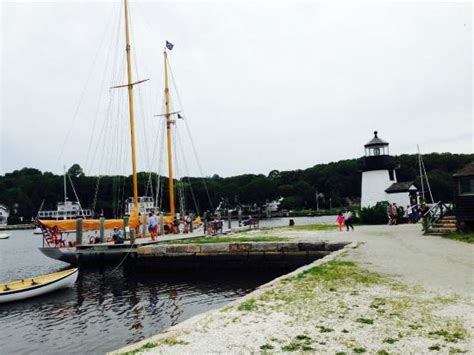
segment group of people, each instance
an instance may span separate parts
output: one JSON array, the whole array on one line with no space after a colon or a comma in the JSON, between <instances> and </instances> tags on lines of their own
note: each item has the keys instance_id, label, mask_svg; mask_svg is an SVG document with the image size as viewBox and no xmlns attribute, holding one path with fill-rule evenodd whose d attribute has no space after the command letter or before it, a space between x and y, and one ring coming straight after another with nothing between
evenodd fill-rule
<instances>
[{"instance_id":1,"label":"group of people","mask_svg":"<svg viewBox=\"0 0 474 355\"><path fill-rule=\"evenodd\" d=\"M344 213L340 212L337 217L336 220L338 224L339 231L342 231L342 226L345 225L346 229L346 231L352 230L353 231L354 229L352 219L353 221L353 214L351 210L347 208L346 208Z\"/></svg>"}]
</instances>

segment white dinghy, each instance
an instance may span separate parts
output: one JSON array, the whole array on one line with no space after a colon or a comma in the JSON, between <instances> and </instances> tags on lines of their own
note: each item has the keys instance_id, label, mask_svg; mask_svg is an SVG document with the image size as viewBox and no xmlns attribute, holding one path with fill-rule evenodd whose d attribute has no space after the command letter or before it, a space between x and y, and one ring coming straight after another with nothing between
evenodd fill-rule
<instances>
[{"instance_id":1,"label":"white dinghy","mask_svg":"<svg viewBox=\"0 0 474 355\"><path fill-rule=\"evenodd\" d=\"M10 237L11 233L0 233L0 239L8 239Z\"/></svg>"},{"instance_id":2,"label":"white dinghy","mask_svg":"<svg viewBox=\"0 0 474 355\"><path fill-rule=\"evenodd\" d=\"M4 303L17 301L45 294L65 288L72 287L76 281L78 276L78 269L76 268L45 275L43 275L32 278L25 279L4 284L0 284L0 303Z\"/></svg>"}]
</instances>

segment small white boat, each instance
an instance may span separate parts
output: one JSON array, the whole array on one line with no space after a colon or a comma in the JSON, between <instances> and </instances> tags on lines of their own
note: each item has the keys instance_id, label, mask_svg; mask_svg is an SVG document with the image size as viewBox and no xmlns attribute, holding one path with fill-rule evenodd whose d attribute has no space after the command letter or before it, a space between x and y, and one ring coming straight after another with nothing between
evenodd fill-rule
<instances>
[{"instance_id":1,"label":"small white boat","mask_svg":"<svg viewBox=\"0 0 474 355\"><path fill-rule=\"evenodd\" d=\"M11 233L0 233L0 239L8 239L10 237Z\"/></svg>"},{"instance_id":2,"label":"small white boat","mask_svg":"<svg viewBox=\"0 0 474 355\"><path fill-rule=\"evenodd\" d=\"M36 235L40 235L44 233L43 232L40 227L36 227L33 233Z\"/></svg>"},{"instance_id":3,"label":"small white boat","mask_svg":"<svg viewBox=\"0 0 474 355\"><path fill-rule=\"evenodd\" d=\"M76 268L45 275L43 275L32 278L25 279L4 284L0 284L0 303L4 303L17 301L45 294L65 288L72 287L76 281L78 276L78 269Z\"/></svg>"}]
</instances>

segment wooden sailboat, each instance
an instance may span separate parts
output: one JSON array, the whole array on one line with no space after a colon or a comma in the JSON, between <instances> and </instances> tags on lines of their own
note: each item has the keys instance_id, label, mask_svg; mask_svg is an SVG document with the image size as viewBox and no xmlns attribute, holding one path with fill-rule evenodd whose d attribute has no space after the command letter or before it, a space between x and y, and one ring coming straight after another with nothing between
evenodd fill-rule
<instances>
[{"instance_id":1,"label":"wooden sailboat","mask_svg":"<svg viewBox=\"0 0 474 355\"><path fill-rule=\"evenodd\" d=\"M78 269L76 268L50 274L38 276L31 278L19 280L4 284L0 284L0 303L4 303L17 301L46 294L52 292L65 288L72 287L76 281L78 276Z\"/></svg>"},{"instance_id":2,"label":"wooden sailboat","mask_svg":"<svg viewBox=\"0 0 474 355\"><path fill-rule=\"evenodd\" d=\"M124 0L125 28L127 72L127 84L111 87L114 89L127 87L128 91L128 101L130 124L133 192L133 209L130 216L128 225L130 229L135 229L137 232L141 223L138 211L138 189L135 136L134 101L133 90L134 86L148 80L147 79L134 82L132 76L131 52L129 22L128 0ZM160 115L166 118L167 140L168 170L169 179L170 211L169 215L163 216L163 223L171 233L175 231L176 210L175 210L173 169L172 158L172 139L171 128L175 121L174 116L179 112L170 112L170 98L168 76L168 70L169 66L166 48L164 49L165 101L166 114ZM71 263L77 263L77 248L73 246L66 246L61 239L61 244L55 242L51 243L47 240L48 246L39 249L47 256L59 260ZM56 235L67 231L75 231L76 227L76 220L43 220L39 219L37 224L47 233ZM82 219L82 231L98 231L101 227L101 220L97 219ZM125 229L123 219L105 219L104 226L104 230L110 230L117 226L120 229ZM124 246L115 245L117 246L111 246L114 252L112 256L119 257ZM194 221L195 226L202 224L199 215ZM44 231L43 236L47 239ZM55 238L49 238L51 241Z\"/></svg>"},{"instance_id":3,"label":"wooden sailboat","mask_svg":"<svg viewBox=\"0 0 474 355\"><path fill-rule=\"evenodd\" d=\"M127 84L114 87L117 88L128 87L128 93L129 112L130 122L131 146L133 187L134 207L130 215L128 227L135 229L139 228L140 222L138 211L138 197L137 174L136 159L135 136L134 111L134 107L133 90L134 86L148 80L149 79L133 82L132 73L131 52L129 22L128 1L124 0L125 28L126 48L127 70ZM76 228L76 220L46 220L38 219L37 224L44 230L59 233L67 231L74 231ZM84 219L82 222L82 231L92 231L100 229L101 221L98 219ZM106 219L104 223L105 229L112 229L116 227L124 230L124 223L123 219ZM47 252L47 256L53 257L50 252ZM44 249L48 248L39 248L44 253ZM55 255L58 253L52 253Z\"/></svg>"}]
</instances>

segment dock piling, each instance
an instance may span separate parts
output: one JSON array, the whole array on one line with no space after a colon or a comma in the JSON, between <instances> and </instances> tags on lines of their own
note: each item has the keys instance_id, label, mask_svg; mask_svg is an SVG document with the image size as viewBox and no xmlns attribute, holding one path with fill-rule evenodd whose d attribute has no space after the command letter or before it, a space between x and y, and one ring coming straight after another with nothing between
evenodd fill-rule
<instances>
[{"instance_id":1,"label":"dock piling","mask_svg":"<svg viewBox=\"0 0 474 355\"><path fill-rule=\"evenodd\" d=\"M99 233L100 231L100 243L103 243L105 238L105 219L102 215L99 219L99 224L100 228Z\"/></svg>"},{"instance_id":2,"label":"dock piling","mask_svg":"<svg viewBox=\"0 0 474 355\"><path fill-rule=\"evenodd\" d=\"M76 218L76 245L80 245L82 244L83 234L83 220L82 218L78 218L77 220Z\"/></svg>"},{"instance_id":3,"label":"dock piling","mask_svg":"<svg viewBox=\"0 0 474 355\"><path fill-rule=\"evenodd\" d=\"M191 220L190 225L190 233L193 233L194 227L194 215L192 212L190 215L191 219L190 217Z\"/></svg>"},{"instance_id":4,"label":"dock piling","mask_svg":"<svg viewBox=\"0 0 474 355\"><path fill-rule=\"evenodd\" d=\"M164 235L164 217L162 212L160 212L159 219L159 230L160 228L159 233L160 235Z\"/></svg>"},{"instance_id":5,"label":"dock piling","mask_svg":"<svg viewBox=\"0 0 474 355\"><path fill-rule=\"evenodd\" d=\"M128 239L127 238L127 230L129 230L128 225L129 227L129 216L124 216L123 219L123 232L124 240Z\"/></svg>"},{"instance_id":6,"label":"dock piling","mask_svg":"<svg viewBox=\"0 0 474 355\"><path fill-rule=\"evenodd\" d=\"M228 226L229 231L231 228L231 210L227 210L227 214Z\"/></svg>"}]
</instances>

